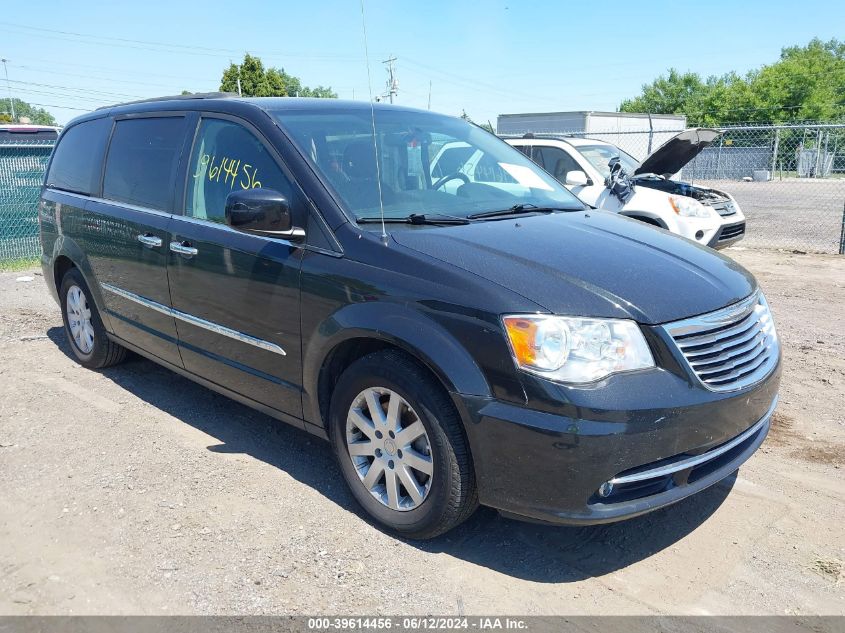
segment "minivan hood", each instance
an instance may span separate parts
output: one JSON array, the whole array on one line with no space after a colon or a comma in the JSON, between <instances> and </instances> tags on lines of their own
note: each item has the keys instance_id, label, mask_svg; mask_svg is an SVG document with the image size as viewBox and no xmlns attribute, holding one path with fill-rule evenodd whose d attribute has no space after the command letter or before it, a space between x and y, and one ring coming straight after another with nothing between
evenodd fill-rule
<instances>
[{"instance_id":1,"label":"minivan hood","mask_svg":"<svg viewBox=\"0 0 845 633\"><path fill-rule=\"evenodd\" d=\"M645 324L663 323L715 310L745 298L757 287L752 275L735 262L711 250L669 233L609 212L591 210L451 226L407 228L392 231L392 237L399 244L458 267L510 289L554 314L616 318L630 318Z\"/></svg>"},{"instance_id":2,"label":"minivan hood","mask_svg":"<svg viewBox=\"0 0 845 633\"><path fill-rule=\"evenodd\" d=\"M651 173L668 176L678 172L704 149L712 144L722 133L718 130L706 128L693 128L680 133L669 140L643 160L633 174Z\"/></svg>"}]
</instances>

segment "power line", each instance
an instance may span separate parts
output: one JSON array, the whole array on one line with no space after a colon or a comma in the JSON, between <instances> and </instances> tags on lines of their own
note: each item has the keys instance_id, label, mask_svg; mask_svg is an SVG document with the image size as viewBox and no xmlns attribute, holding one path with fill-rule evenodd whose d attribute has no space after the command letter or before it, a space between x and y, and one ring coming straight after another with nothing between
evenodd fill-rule
<instances>
[{"instance_id":1,"label":"power line","mask_svg":"<svg viewBox=\"0 0 845 633\"><path fill-rule=\"evenodd\" d=\"M20 94L29 94L59 97L69 99L73 99L77 101L83 101L92 102L98 104L109 104L112 100L106 97L88 97L72 93L65 92L47 91L29 88L20 88L16 91Z\"/></svg>"},{"instance_id":2,"label":"power line","mask_svg":"<svg viewBox=\"0 0 845 633\"><path fill-rule=\"evenodd\" d=\"M27 57L28 62L49 64L51 69L57 66L67 66L88 69L99 72L110 72L123 73L130 72L134 75L143 75L155 77L160 77L182 81L218 81L218 79L201 78L192 76L190 77L179 75L170 75L158 72L153 72L134 69L130 71L126 68L120 68L97 65L83 64L53 60L49 60ZM27 68L43 68L39 66L24 66ZM16 65L16 67L25 67Z\"/></svg>"},{"instance_id":3,"label":"power line","mask_svg":"<svg viewBox=\"0 0 845 633\"><path fill-rule=\"evenodd\" d=\"M157 88L172 91L172 87L165 87L161 84L157 84L124 79L117 79L106 77L93 77L89 74L71 73L70 72L44 69L27 65L20 65L14 64L15 68L27 70L31 72L42 73L72 77L77 77L91 79L98 79L112 83L130 84ZM193 80L187 79L179 84L189 84ZM212 80L216 85L220 80ZM200 82L204 81L208 84L208 80L200 80ZM126 72L125 70L119 71L116 72Z\"/></svg>"},{"instance_id":4,"label":"power line","mask_svg":"<svg viewBox=\"0 0 845 633\"><path fill-rule=\"evenodd\" d=\"M47 107L64 109L85 112L91 112L91 109L81 108L64 105L51 104L28 102L29 105L41 107Z\"/></svg>"},{"instance_id":5,"label":"power line","mask_svg":"<svg viewBox=\"0 0 845 633\"><path fill-rule=\"evenodd\" d=\"M140 95L123 93L116 93L80 87L67 86L51 84L47 84L17 80L9 80L11 83L31 86L61 89L76 91L80 91L88 93L97 93L106 96L136 98L144 98Z\"/></svg>"},{"instance_id":6,"label":"power line","mask_svg":"<svg viewBox=\"0 0 845 633\"><path fill-rule=\"evenodd\" d=\"M0 30L18 32L13 29L22 29L42 33L42 37L48 37L65 41L72 41L78 43L148 50L159 52L181 52L187 54L215 57L228 57L234 54L243 54L243 49L234 49L207 47L194 45L174 44L163 42L122 38L36 27L7 22L0 22ZM256 54L266 57L302 58L315 60L319 59L337 61L361 62L360 58L347 55L324 55L295 53L280 51L256 51ZM81 41L75 38L84 38L89 41Z\"/></svg>"}]
</instances>

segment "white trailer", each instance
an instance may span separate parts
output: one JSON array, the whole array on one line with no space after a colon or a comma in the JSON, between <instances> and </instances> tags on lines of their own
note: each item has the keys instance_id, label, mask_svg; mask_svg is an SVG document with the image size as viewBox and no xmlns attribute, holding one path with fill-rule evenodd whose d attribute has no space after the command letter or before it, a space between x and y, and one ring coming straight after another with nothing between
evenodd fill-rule
<instances>
[{"instance_id":1,"label":"white trailer","mask_svg":"<svg viewBox=\"0 0 845 633\"><path fill-rule=\"evenodd\" d=\"M682 115L665 115L653 114L586 111L502 114L497 117L497 135L548 134L577 134L611 143L621 148L639 160L643 160L649 153L686 128L686 117Z\"/></svg>"}]
</instances>

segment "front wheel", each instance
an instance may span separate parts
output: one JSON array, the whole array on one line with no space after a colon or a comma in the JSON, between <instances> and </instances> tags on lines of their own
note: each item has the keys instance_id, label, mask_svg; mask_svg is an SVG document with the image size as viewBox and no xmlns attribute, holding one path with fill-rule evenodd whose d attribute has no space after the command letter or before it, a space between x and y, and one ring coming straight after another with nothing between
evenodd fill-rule
<instances>
[{"instance_id":1,"label":"front wheel","mask_svg":"<svg viewBox=\"0 0 845 633\"><path fill-rule=\"evenodd\" d=\"M403 353L391 350L371 354L353 363L338 380L330 405L330 418L332 443L344 477L357 501L379 523L405 537L422 539L434 537L451 529L469 517L478 505L473 466L460 419L442 386L423 368Z\"/></svg>"}]
</instances>

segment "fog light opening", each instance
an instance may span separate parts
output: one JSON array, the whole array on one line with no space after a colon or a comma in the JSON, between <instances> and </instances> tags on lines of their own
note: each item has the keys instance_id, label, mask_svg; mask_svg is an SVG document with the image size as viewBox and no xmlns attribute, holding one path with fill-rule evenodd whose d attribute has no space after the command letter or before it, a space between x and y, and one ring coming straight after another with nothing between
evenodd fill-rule
<instances>
[{"instance_id":1,"label":"fog light opening","mask_svg":"<svg viewBox=\"0 0 845 633\"><path fill-rule=\"evenodd\" d=\"M700 240L704 237L704 233L702 230L698 230L695 234L695 238L698 240Z\"/></svg>"},{"instance_id":2,"label":"fog light opening","mask_svg":"<svg viewBox=\"0 0 845 633\"><path fill-rule=\"evenodd\" d=\"M600 497L605 498L611 494L613 490L613 486L612 482L608 481L599 486L598 493Z\"/></svg>"}]
</instances>

